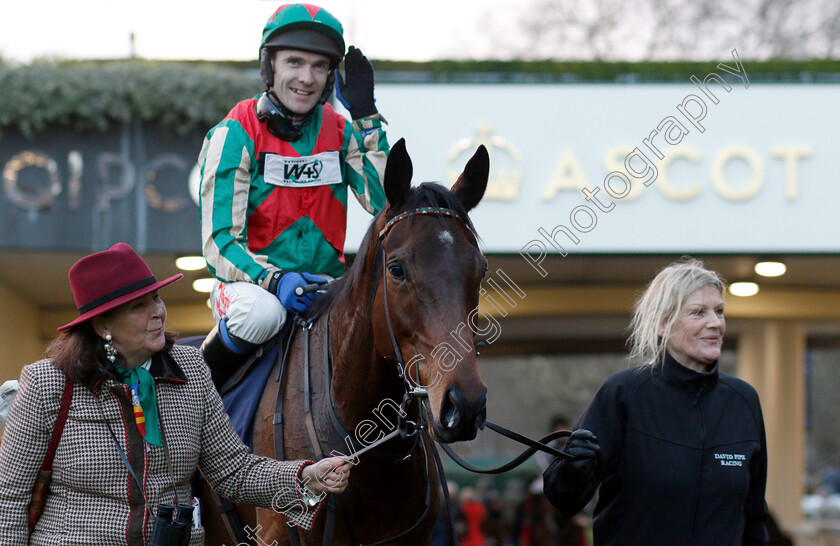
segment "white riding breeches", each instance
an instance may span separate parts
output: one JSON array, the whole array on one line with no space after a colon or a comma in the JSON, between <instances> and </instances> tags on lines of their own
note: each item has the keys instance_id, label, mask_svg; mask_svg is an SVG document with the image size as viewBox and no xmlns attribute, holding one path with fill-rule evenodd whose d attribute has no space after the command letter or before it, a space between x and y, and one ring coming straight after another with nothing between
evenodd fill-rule
<instances>
[{"instance_id":1,"label":"white riding breeches","mask_svg":"<svg viewBox=\"0 0 840 546\"><path fill-rule=\"evenodd\" d=\"M226 318L228 332L233 335L250 343L259 344L263 343L277 334L285 323L287 312L275 295L255 284L243 282L224 283L216 280L210 294L210 300L214 321L217 323Z\"/></svg>"}]
</instances>

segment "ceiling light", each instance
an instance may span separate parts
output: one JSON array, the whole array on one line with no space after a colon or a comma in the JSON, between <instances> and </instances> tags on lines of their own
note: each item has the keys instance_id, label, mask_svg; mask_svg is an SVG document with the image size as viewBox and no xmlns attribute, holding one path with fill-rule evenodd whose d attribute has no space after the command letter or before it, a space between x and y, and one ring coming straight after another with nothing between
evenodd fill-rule
<instances>
[{"instance_id":1,"label":"ceiling light","mask_svg":"<svg viewBox=\"0 0 840 546\"><path fill-rule=\"evenodd\" d=\"M202 269L206 267L206 260L201 256L183 256L176 259L175 264L177 268L187 271L193 271Z\"/></svg>"},{"instance_id":2,"label":"ceiling light","mask_svg":"<svg viewBox=\"0 0 840 546\"><path fill-rule=\"evenodd\" d=\"M757 283L751 282L735 282L729 285L729 292L733 295L743 297L752 296L759 292L759 287Z\"/></svg>"},{"instance_id":3,"label":"ceiling light","mask_svg":"<svg viewBox=\"0 0 840 546\"><path fill-rule=\"evenodd\" d=\"M756 274L767 277L774 277L783 275L786 271L786 266L783 262L767 261L756 263L754 270Z\"/></svg>"},{"instance_id":4,"label":"ceiling light","mask_svg":"<svg viewBox=\"0 0 840 546\"><path fill-rule=\"evenodd\" d=\"M198 292L209 293L212 289L214 283L216 279L211 277L201 278L193 281L192 286L194 290Z\"/></svg>"}]
</instances>

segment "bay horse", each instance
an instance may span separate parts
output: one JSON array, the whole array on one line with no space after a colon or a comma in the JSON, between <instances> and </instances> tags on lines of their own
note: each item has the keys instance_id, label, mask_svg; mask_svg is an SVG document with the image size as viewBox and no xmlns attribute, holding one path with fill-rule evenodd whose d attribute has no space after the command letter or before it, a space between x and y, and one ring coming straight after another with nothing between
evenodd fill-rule
<instances>
[{"instance_id":1,"label":"bay horse","mask_svg":"<svg viewBox=\"0 0 840 546\"><path fill-rule=\"evenodd\" d=\"M486 419L486 388L479 375L470 321L475 319L481 281L488 264L479 249L476 232L467 214L483 197L489 174L489 156L483 145L475 152L451 190L432 182L411 188L412 164L402 138L390 150L383 181L387 202L366 233L353 264L310 309L305 333L298 330L290 342L284 370L274 369L261 398L251 433L255 454L291 460L351 453L396 429L400 415L403 423L421 423L419 404L403 405L408 385L428 394L430 430L411 436L398 435L356 459L347 488L336 504L332 529L335 544L370 544L396 537L395 545L428 545L440 506L438 476L432 452L432 437L444 443L473 440ZM289 544L288 527L283 517L273 510L241 506L238 510L244 522L257 524L260 544ZM321 508L311 532L298 532L303 545L323 544L328 509ZM275 410L282 404L282 438L275 439ZM208 520L208 538L222 535ZM275 453L275 446L283 444L283 453Z\"/></svg>"}]
</instances>

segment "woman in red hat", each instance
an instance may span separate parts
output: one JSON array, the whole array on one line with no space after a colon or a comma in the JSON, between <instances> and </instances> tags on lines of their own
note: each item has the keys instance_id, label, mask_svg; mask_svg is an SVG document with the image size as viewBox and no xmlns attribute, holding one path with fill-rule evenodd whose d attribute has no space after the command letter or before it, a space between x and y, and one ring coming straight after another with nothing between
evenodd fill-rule
<instances>
[{"instance_id":1,"label":"woman in red hat","mask_svg":"<svg viewBox=\"0 0 840 546\"><path fill-rule=\"evenodd\" d=\"M158 282L145 262L130 246L122 243L80 259L68 273L80 317L58 329L62 332L47 348L47 358L25 367L20 378L20 390L11 409L0 449L0 535L3 543L144 545L169 522L157 517L159 504L174 505L185 515L193 502L189 482L197 466L218 492L236 502L278 509L292 524L310 528L325 493L339 493L346 487L350 465L341 458L325 459L315 464L308 461L285 462L252 455L233 430L198 349L174 344L174 334L165 329L166 308L157 290L181 278L180 274ZM190 544L203 544L204 532L197 517L189 527ZM51 478L44 480L45 471L52 456ZM48 487L33 494L36 482Z\"/></svg>"}]
</instances>

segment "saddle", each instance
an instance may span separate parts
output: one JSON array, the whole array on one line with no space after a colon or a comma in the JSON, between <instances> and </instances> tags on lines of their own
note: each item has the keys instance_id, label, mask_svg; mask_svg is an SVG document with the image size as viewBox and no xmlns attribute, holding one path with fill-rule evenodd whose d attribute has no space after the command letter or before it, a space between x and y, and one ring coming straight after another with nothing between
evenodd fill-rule
<instances>
[{"instance_id":1,"label":"saddle","mask_svg":"<svg viewBox=\"0 0 840 546\"><path fill-rule=\"evenodd\" d=\"M214 370L212 361L207 363L213 377L228 376L221 384L215 384L234 428L244 443L253 451L253 447L251 435L253 420L260 401L259 394L263 392L272 368L280 355L280 350L291 331L291 321L287 321L280 333L272 339L261 345L231 373L231 370ZM206 336L195 336L178 340L179 344L200 348Z\"/></svg>"}]
</instances>

